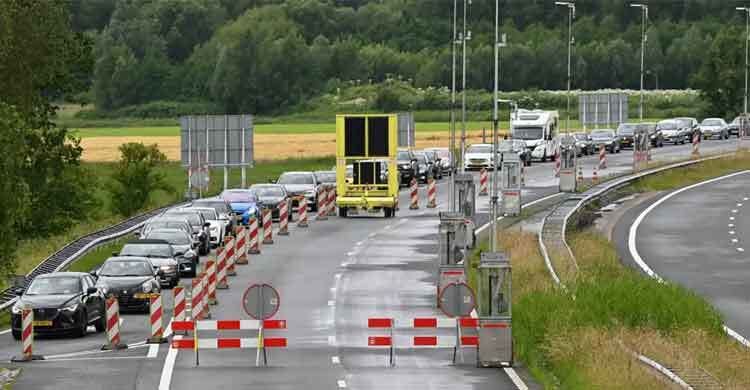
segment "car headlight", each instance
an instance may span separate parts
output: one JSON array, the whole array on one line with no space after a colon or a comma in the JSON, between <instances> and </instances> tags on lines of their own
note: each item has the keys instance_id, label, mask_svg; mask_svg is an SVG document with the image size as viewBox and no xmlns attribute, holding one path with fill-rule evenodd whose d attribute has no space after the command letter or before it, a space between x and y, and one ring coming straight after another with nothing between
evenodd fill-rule
<instances>
[{"instance_id":1,"label":"car headlight","mask_svg":"<svg viewBox=\"0 0 750 390\"><path fill-rule=\"evenodd\" d=\"M191 249L189 249L184 255L185 258L190 258L195 257L196 253Z\"/></svg>"},{"instance_id":2,"label":"car headlight","mask_svg":"<svg viewBox=\"0 0 750 390\"><path fill-rule=\"evenodd\" d=\"M160 266L160 268L161 270L166 272L173 271L175 270L175 266L171 265L166 265L164 266Z\"/></svg>"},{"instance_id":3,"label":"car headlight","mask_svg":"<svg viewBox=\"0 0 750 390\"><path fill-rule=\"evenodd\" d=\"M145 293L151 293L153 288L151 283L149 282L151 281L145 281L141 286L142 291Z\"/></svg>"},{"instance_id":4,"label":"car headlight","mask_svg":"<svg viewBox=\"0 0 750 390\"><path fill-rule=\"evenodd\" d=\"M21 305L20 307L19 303L17 303L12 306L11 310L13 314L21 314L22 310Z\"/></svg>"},{"instance_id":5,"label":"car headlight","mask_svg":"<svg viewBox=\"0 0 750 390\"><path fill-rule=\"evenodd\" d=\"M60 309L63 311L71 313L76 311L78 308L78 303L76 302L74 302Z\"/></svg>"}]
</instances>

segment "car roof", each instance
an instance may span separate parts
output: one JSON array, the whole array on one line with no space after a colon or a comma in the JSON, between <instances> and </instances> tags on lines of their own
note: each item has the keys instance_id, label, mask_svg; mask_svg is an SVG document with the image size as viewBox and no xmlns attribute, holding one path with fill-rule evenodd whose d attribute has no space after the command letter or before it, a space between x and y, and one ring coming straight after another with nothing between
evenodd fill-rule
<instances>
[{"instance_id":1,"label":"car roof","mask_svg":"<svg viewBox=\"0 0 750 390\"><path fill-rule=\"evenodd\" d=\"M147 221L146 224L157 222L165 222L172 223L170 222L183 223L189 226L189 222L187 219L183 218L178 215L174 214L162 214Z\"/></svg>"},{"instance_id":2,"label":"car roof","mask_svg":"<svg viewBox=\"0 0 750 390\"><path fill-rule=\"evenodd\" d=\"M313 173L318 174L334 174L336 173L335 170L323 170L321 171L316 171Z\"/></svg>"},{"instance_id":3,"label":"car roof","mask_svg":"<svg viewBox=\"0 0 750 390\"><path fill-rule=\"evenodd\" d=\"M182 233L186 233L185 231L181 229L165 228L158 228L150 231L148 234L151 234L159 232L160 233L172 233L177 232Z\"/></svg>"},{"instance_id":4,"label":"car roof","mask_svg":"<svg viewBox=\"0 0 750 390\"><path fill-rule=\"evenodd\" d=\"M257 183L259 184L254 184L250 186L250 189L259 188L277 188L284 189L284 186L280 184L266 183Z\"/></svg>"},{"instance_id":5,"label":"car roof","mask_svg":"<svg viewBox=\"0 0 750 390\"><path fill-rule=\"evenodd\" d=\"M484 146L491 147L492 145L493 144L485 143L477 143L479 144L475 144L469 145L469 147L478 146Z\"/></svg>"},{"instance_id":6,"label":"car roof","mask_svg":"<svg viewBox=\"0 0 750 390\"><path fill-rule=\"evenodd\" d=\"M70 276L79 277L89 274L82 272L52 272L54 273L42 274L37 276L36 278L44 278L63 277L72 277Z\"/></svg>"},{"instance_id":7,"label":"car roof","mask_svg":"<svg viewBox=\"0 0 750 390\"><path fill-rule=\"evenodd\" d=\"M315 174L311 171L288 171L290 172L286 172L282 173L282 175L289 174L302 174L313 175Z\"/></svg>"},{"instance_id":8,"label":"car roof","mask_svg":"<svg viewBox=\"0 0 750 390\"><path fill-rule=\"evenodd\" d=\"M110 262L110 261L114 262L119 261L131 261L136 260L148 262L150 263L150 259L146 257L138 256L114 256L109 258L104 262Z\"/></svg>"},{"instance_id":9,"label":"car roof","mask_svg":"<svg viewBox=\"0 0 750 390\"><path fill-rule=\"evenodd\" d=\"M151 245L156 244L160 244L171 245L166 240L156 239L141 239L137 240L132 240L126 243L125 245L141 245L141 244L145 245L147 244ZM160 230L162 229L158 229L156 230Z\"/></svg>"},{"instance_id":10,"label":"car roof","mask_svg":"<svg viewBox=\"0 0 750 390\"><path fill-rule=\"evenodd\" d=\"M216 197L211 197L196 199L192 201L192 203L204 201L217 202L224 202L223 198L222 198L218 196L214 196Z\"/></svg>"}]
</instances>

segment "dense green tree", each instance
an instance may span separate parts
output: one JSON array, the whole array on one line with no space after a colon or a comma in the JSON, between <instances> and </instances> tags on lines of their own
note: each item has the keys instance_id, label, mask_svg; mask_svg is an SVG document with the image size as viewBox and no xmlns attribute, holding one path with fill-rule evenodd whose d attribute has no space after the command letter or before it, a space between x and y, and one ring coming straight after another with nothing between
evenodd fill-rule
<instances>
[{"instance_id":1,"label":"dense green tree","mask_svg":"<svg viewBox=\"0 0 750 390\"><path fill-rule=\"evenodd\" d=\"M120 146L121 157L111 181L107 185L112 200L111 205L112 211L126 217L131 216L146 206L152 194L159 190L170 192L175 190L167 184L163 174L157 170L166 161L166 157L155 144L147 146L141 143L127 143Z\"/></svg>"},{"instance_id":2,"label":"dense green tree","mask_svg":"<svg viewBox=\"0 0 750 390\"><path fill-rule=\"evenodd\" d=\"M744 30L735 27L721 31L714 39L705 55L705 60L698 73L694 75L693 82L708 105L708 115L728 118L743 110L744 82L744 39Z\"/></svg>"}]
</instances>

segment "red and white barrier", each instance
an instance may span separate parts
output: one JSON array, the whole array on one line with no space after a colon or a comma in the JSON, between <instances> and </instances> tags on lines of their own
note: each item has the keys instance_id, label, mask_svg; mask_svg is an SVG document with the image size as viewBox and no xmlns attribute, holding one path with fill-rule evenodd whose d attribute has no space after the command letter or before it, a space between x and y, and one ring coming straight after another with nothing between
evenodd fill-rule
<instances>
[{"instance_id":1,"label":"red and white barrier","mask_svg":"<svg viewBox=\"0 0 750 390\"><path fill-rule=\"evenodd\" d=\"M555 177L558 178L560 177L561 163L561 153L559 147L555 150L555 157L554 155L555 161Z\"/></svg>"},{"instance_id":2,"label":"red and white barrier","mask_svg":"<svg viewBox=\"0 0 750 390\"><path fill-rule=\"evenodd\" d=\"M281 202L279 206L279 229L277 233L278 235L283 236L289 235L288 225L289 219L289 214L288 201L284 200L286 201Z\"/></svg>"},{"instance_id":3,"label":"red and white barrier","mask_svg":"<svg viewBox=\"0 0 750 390\"><path fill-rule=\"evenodd\" d=\"M236 258L235 263L240 265L244 265L248 264L248 244L248 229L243 226L239 226L236 230L235 246Z\"/></svg>"},{"instance_id":4,"label":"red and white barrier","mask_svg":"<svg viewBox=\"0 0 750 390\"><path fill-rule=\"evenodd\" d=\"M579 183L583 183L584 178L583 173L583 168L580 164L578 167L577 174L577 182Z\"/></svg>"},{"instance_id":5,"label":"red and white barrier","mask_svg":"<svg viewBox=\"0 0 750 390\"><path fill-rule=\"evenodd\" d=\"M480 177L479 181L480 187L479 196L486 196L489 194L488 189L488 173L487 169L483 168L482 168L480 172Z\"/></svg>"},{"instance_id":6,"label":"red and white barrier","mask_svg":"<svg viewBox=\"0 0 750 390\"><path fill-rule=\"evenodd\" d=\"M594 166L592 176L592 184L594 185L598 184L599 180L598 171L597 166Z\"/></svg>"},{"instance_id":7,"label":"red and white barrier","mask_svg":"<svg viewBox=\"0 0 750 390\"><path fill-rule=\"evenodd\" d=\"M437 206L437 199L436 201L437 193L436 187L435 180L431 178L429 179L428 180L428 197L427 208L436 208Z\"/></svg>"},{"instance_id":8,"label":"red and white barrier","mask_svg":"<svg viewBox=\"0 0 750 390\"><path fill-rule=\"evenodd\" d=\"M199 350L206 349L254 349L263 350L264 360L267 365L265 348L287 348L287 337L264 337L264 330L281 330L286 329L286 320L267 320L263 321L253 320L220 320L218 321L172 321L172 330L177 331L193 332L193 338L177 339L172 340L171 348L178 349L194 349L197 367L199 363ZM243 338L199 338L199 331L217 331L230 330L236 331L243 330L257 331L257 337Z\"/></svg>"},{"instance_id":9,"label":"red and white barrier","mask_svg":"<svg viewBox=\"0 0 750 390\"><path fill-rule=\"evenodd\" d=\"M226 271L227 276L236 276L235 263L237 255L236 238L234 237L230 237L225 246L226 254L225 254L227 266Z\"/></svg>"},{"instance_id":10,"label":"red and white barrier","mask_svg":"<svg viewBox=\"0 0 750 390\"><path fill-rule=\"evenodd\" d=\"M173 315L173 321L184 321L186 317L186 296L184 287L180 286L175 286L173 289L174 304Z\"/></svg>"},{"instance_id":11,"label":"red and white barrier","mask_svg":"<svg viewBox=\"0 0 750 390\"><path fill-rule=\"evenodd\" d=\"M226 250L221 247L217 249L217 266L216 289L228 289L229 287L227 276L227 271Z\"/></svg>"},{"instance_id":12,"label":"red and white barrier","mask_svg":"<svg viewBox=\"0 0 750 390\"><path fill-rule=\"evenodd\" d=\"M327 192L324 186L318 186L316 199L317 201L317 213L316 220L321 220L319 221L327 220L328 209L327 208Z\"/></svg>"},{"instance_id":13,"label":"red and white barrier","mask_svg":"<svg viewBox=\"0 0 750 390\"><path fill-rule=\"evenodd\" d=\"M336 214L336 187L334 186L330 186L328 187L327 196L327 203L328 215L331 216L335 216Z\"/></svg>"},{"instance_id":14,"label":"red and white barrier","mask_svg":"<svg viewBox=\"0 0 750 390\"><path fill-rule=\"evenodd\" d=\"M414 210L419 209L418 184L416 179L412 179L410 185L410 193L411 197L410 210Z\"/></svg>"},{"instance_id":15,"label":"red and white barrier","mask_svg":"<svg viewBox=\"0 0 750 390\"><path fill-rule=\"evenodd\" d=\"M606 150L604 145L600 145L599 158L599 163L598 167L601 171L601 169L607 169Z\"/></svg>"},{"instance_id":16,"label":"red and white barrier","mask_svg":"<svg viewBox=\"0 0 750 390\"><path fill-rule=\"evenodd\" d=\"M208 301L209 305L215 305L218 303L216 295L217 279L217 270L216 261L208 260L206 263L206 269L208 280Z\"/></svg>"},{"instance_id":17,"label":"red and white barrier","mask_svg":"<svg viewBox=\"0 0 750 390\"><path fill-rule=\"evenodd\" d=\"M521 167L521 188L526 187L526 171L525 166L522 162Z\"/></svg>"},{"instance_id":18,"label":"red and white barrier","mask_svg":"<svg viewBox=\"0 0 750 390\"><path fill-rule=\"evenodd\" d=\"M24 307L22 310L22 356L23 360L28 361L33 360L33 352L34 330L33 324L34 318L33 309L30 307Z\"/></svg>"},{"instance_id":19,"label":"red and white barrier","mask_svg":"<svg viewBox=\"0 0 750 390\"><path fill-rule=\"evenodd\" d=\"M109 296L105 302L106 330L107 343L101 348L104 350L113 350L126 348L128 346L121 342L120 334L119 309L119 304L117 300L114 296Z\"/></svg>"},{"instance_id":20,"label":"red and white barrier","mask_svg":"<svg viewBox=\"0 0 750 390\"><path fill-rule=\"evenodd\" d=\"M266 245L274 244L273 236L272 213L270 209L264 208L262 212L263 224L263 232L264 236L262 244Z\"/></svg>"},{"instance_id":21,"label":"red and white barrier","mask_svg":"<svg viewBox=\"0 0 750 390\"><path fill-rule=\"evenodd\" d=\"M368 329L387 329L389 334L387 336L381 335L368 337L368 347L387 347L389 350L389 365L394 367L394 353L393 330L395 323L394 319L390 318L368 318Z\"/></svg>"},{"instance_id":22,"label":"red and white barrier","mask_svg":"<svg viewBox=\"0 0 750 390\"><path fill-rule=\"evenodd\" d=\"M197 277L192 280L191 303L191 319L195 320L198 319L202 319L204 314L203 304L202 297L202 284L200 279L201 277L200 273Z\"/></svg>"},{"instance_id":23,"label":"red and white barrier","mask_svg":"<svg viewBox=\"0 0 750 390\"><path fill-rule=\"evenodd\" d=\"M259 235L259 227L257 218L251 217L249 220L249 247L248 254L260 254Z\"/></svg>"},{"instance_id":24,"label":"red and white barrier","mask_svg":"<svg viewBox=\"0 0 750 390\"><path fill-rule=\"evenodd\" d=\"M297 226L301 228L308 228L307 206L307 202L305 197L300 197L298 201L298 210L297 208L298 216L298 221Z\"/></svg>"},{"instance_id":25,"label":"red and white barrier","mask_svg":"<svg viewBox=\"0 0 750 390\"><path fill-rule=\"evenodd\" d=\"M152 344L157 344L164 343L168 340L164 337L163 320L162 299L161 294L155 294L150 297L150 322L151 336L147 339L147 343Z\"/></svg>"},{"instance_id":26,"label":"red and white barrier","mask_svg":"<svg viewBox=\"0 0 750 390\"><path fill-rule=\"evenodd\" d=\"M695 132L693 135L692 140L692 155L697 157L700 156L700 152L699 148L700 142L700 136L701 136L699 132Z\"/></svg>"}]
</instances>

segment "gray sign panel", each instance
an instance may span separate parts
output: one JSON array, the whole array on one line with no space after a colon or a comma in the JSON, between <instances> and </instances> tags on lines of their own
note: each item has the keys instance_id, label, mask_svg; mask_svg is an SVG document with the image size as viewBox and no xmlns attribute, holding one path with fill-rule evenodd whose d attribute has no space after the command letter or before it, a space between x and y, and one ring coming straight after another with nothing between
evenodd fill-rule
<instances>
[{"instance_id":1,"label":"gray sign panel","mask_svg":"<svg viewBox=\"0 0 750 390\"><path fill-rule=\"evenodd\" d=\"M230 167L253 166L254 152L252 115L206 115L180 117L181 133L181 157L182 165L186 167Z\"/></svg>"},{"instance_id":2,"label":"gray sign panel","mask_svg":"<svg viewBox=\"0 0 750 390\"><path fill-rule=\"evenodd\" d=\"M460 282L462 283L451 283L444 287L440 294L439 302L441 310L449 317L468 317L476 306L476 299L473 291L466 283Z\"/></svg>"},{"instance_id":3,"label":"gray sign panel","mask_svg":"<svg viewBox=\"0 0 750 390\"><path fill-rule=\"evenodd\" d=\"M579 95L579 120L583 126L592 127L605 126L607 125L614 126L628 121L628 95L625 93L588 93Z\"/></svg>"},{"instance_id":4,"label":"gray sign panel","mask_svg":"<svg viewBox=\"0 0 750 390\"><path fill-rule=\"evenodd\" d=\"M403 148L416 146L416 137L415 122L413 113L397 113L398 121L398 146Z\"/></svg>"},{"instance_id":5,"label":"gray sign panel","mask_svg":"<svg viewBox=\"0 0 750 390\"><path fill-rule=\"evenodd\" d=\"M243 307L247 314L253 318L259 320L265 320L274 316L278 310L280 305L280 297L277 291L271 286L267 284L256 284L249 287L246 291L243 297Z\"/></svg>"}]
</instances>

